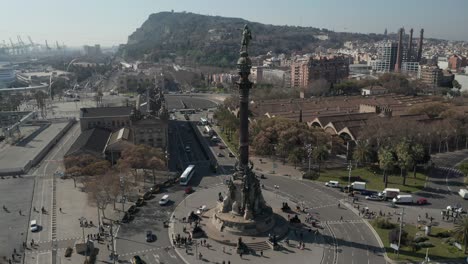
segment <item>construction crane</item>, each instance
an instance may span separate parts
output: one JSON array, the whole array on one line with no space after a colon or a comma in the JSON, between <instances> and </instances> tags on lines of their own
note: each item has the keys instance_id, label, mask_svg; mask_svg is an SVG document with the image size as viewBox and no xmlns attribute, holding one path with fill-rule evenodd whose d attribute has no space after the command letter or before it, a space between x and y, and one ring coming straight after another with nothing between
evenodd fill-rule
<instances>
[{"instance_id":1,"label":"construction crane","mask_svg":"<svg viewBox=\"0 0 468 264\"><path fill-rule=\"evenodd\" d=\"M56 41L56 46L57 50L60 50L61 48L58 43L58 41Z\"/></svg>"},{"instance_id":2,"label":"construction crane","mask_svg":"<svg viewBox=\"0 0 468 264\"><path fill-rule=\"evenodd\" d=\"M18 54L18 51L16 46L13 42L11 38L9 38L11 45L12 54Z\"/></svg>"},{"instance_id":3,"label":"construction crane","mask_svg":"<svg viewBox=\"0 0 468 264\"><path fill-rule=\"evenodd\" d=\"M47 50L51 50L51 49L48 44L47 40L45 40L46 48Z\"/></svg>"}]
</instances>

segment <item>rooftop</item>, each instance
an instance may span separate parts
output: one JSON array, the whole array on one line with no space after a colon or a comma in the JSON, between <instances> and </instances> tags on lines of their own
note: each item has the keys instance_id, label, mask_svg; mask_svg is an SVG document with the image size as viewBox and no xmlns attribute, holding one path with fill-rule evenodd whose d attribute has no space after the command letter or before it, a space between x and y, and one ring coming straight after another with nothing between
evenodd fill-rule
<instances>
[{"instance_id":1,"label":"rooftop","mask_svg":"<svg viewBox=\"0 0 468 264\"><path fill-rule=\"evenodd\" d=\"M110 130L99 128L94 128L87 130L83 131L73 144L65 155L66 156L77 154L81 152L88 152L98 154L102 153L111 134Z\"/></svg>"},{"instance_id":2,"label":"rooftop","mask_svg":"<svg viewBox=\"0 0 468 264\"><path fill-rule=\"evenodd\" d=\"M118 107L109 107L87 108L81 108L80 111L80 118L90 118L103 117L124 116L130 116L132 112L133 108L128 106L120 106Z\"/></svg>"}]
</instances>

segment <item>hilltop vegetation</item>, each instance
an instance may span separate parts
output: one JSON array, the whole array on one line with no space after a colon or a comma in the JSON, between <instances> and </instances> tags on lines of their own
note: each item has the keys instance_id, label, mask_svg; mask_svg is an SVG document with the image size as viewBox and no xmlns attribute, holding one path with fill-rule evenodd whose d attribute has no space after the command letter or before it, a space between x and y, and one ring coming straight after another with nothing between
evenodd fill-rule
<instances>
[{"instance_id":1,"label":"hilltop vegetation","mask_svg":"<svg viewBox=\"0 0 468 264\"><path fill-rule=\"evenodd\" d=\"M181 59L186 63L220 66L224 67L233 65L238 57L238 51L240 47L241 33L240 29L248 23L253 35L253 42L250 56L265 54L270 51L290 54L296 52L304 53L313 52L316 47L321 46L327 48L340 48L344 41L360 39L367 41L381 40L382 35L370 34L339 33L311 27L283 26L268 25L249 21L239 18L229 18L217 16L210 16L187 13L160 12L152 15L133 33L128 37L128 43L120 48L119 53L124 57L131 59L144 59L157 62L163 59ZM317 35L328 35L328 40L318 40Z\"/></svg>"}]
</instances>

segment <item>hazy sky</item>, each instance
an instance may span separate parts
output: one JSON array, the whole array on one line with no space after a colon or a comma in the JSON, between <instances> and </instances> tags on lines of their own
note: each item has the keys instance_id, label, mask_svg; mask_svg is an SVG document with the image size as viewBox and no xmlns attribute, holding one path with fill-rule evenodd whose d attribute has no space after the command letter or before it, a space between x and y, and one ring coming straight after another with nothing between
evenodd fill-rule
<instances>
[{"instance_id":1,"label":"hazy sky","mask_svg":"<svg viewBox=\"0 0 468 264\"><path fill-rule=\"evenodd\" d=\"M247 20L270 24L310 26L340 31L383 33L385 28L394 33L398 27L415 28L415 32L424 27L426 36L430 37L468 41L468 15L468 0L228 0L92 0L0 0L0 40L9 43L9 37L16 41L19 34L26 43L28 34L35 42L42 43L47 39L49 43L62 42L69 46L100 43L107 46L115 44L126 43L127 37L146 20L151 13L173 10L177 12L185 11L202 14L245 18Z\"/></svg>"}]
</instances>

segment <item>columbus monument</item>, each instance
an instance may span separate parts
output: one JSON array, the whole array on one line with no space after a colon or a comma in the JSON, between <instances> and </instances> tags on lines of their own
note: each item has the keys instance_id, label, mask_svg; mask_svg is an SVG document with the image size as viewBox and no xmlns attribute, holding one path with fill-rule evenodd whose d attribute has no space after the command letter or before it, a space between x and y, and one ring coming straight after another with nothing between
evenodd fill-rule
<instances>
[{"instance_id":1,"label":"columbus monument","mask_svg":"<svg viewBox=\"0 0 468 264\"><path fill-rule=\"evenodd\" d=\"M263 196L260 182L253 171L253 163L249 161L249 122L248 117L249 93L253 83L249 81L249 77L252 64L248 54L249 43L252 38L250 28L245 24L242 33L242 39L240 53L240 57L237 62L237 67L240 79L237 84L239 88L240 109L239 114L240 121L239 154L239 160L235 167L235 171L228 182L228 187L227 194L223 197L220 192L218 199L218 203L212 217L212 222L219 231L226 232L237 235L247 235L253 236L267 232L275 226L275 215L272 209L265 201Z\"/></svg>"}]
</instances>

